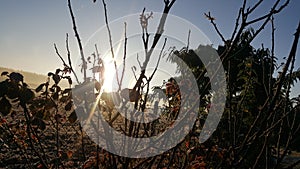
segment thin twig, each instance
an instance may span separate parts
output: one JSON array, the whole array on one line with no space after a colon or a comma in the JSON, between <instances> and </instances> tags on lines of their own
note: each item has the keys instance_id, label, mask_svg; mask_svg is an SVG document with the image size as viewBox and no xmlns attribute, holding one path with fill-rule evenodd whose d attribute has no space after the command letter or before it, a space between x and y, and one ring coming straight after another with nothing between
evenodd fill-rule
<instances>
[{"instance_id":1,"label":"thin twig","mask_svg":"<svg viewBox=\"0 0 300 169\"><path fill-rule=\"evenodd\" d=\"M75 36L77 40L78 45L80 52L82 63L82 68L84 69L82 69L84 76L84 83L87 79L86 72L87 67L87 63L84 56L84 53L81 41L76 25L75 17L73 13L71 5L71 1L69 0L68 0L68 4L69 10L71 16L73 27L73 31L74 29Z\"/></svg>"},{"instance_id":2,"label":"thin twig","mask_svg":"<svg viewBox=\"0 0 300 169\"><path fill-rule=\"evenodd\" d=\"M123 63L123 68L122 72L121 77L119 88L119 92L121 89L123 80L125 71L126 61L125 63L127 52L127 38L128 40L126 32L127 31L126 28L127 24L125 21L124 26L124 48Z\"/></svg>"},{"instance_id":3,"label":"thin twig","mask_svg":"<svg viewBox=\"0 0 300 169\"><path fill-rule=\"evenodd\" d=\"M140 62L138 53L137 52L137 57L136 58L140 68L141 70L142 68L141 62Z\"/></svg>"},{"instance_id":4,"label":"thin twig","mask_svg":"<svg viewBox=\"0 0 300 169\"><path fill-rule=\"evenodd\" d=\"M248 9L247 12L247 14L249 14L253 12L263 1L264 0L259 0L253 7Z\"/></svg>"},{"instance_id":5,"label":"thin twig","mask_svg":"<svg viewBox=\"0 0 300 169\"><path fill-rule=\"evenodd\" d=\"M64 67L66 64L64 60L60 54L55 43L54 42L54 46L56 53L59 57L63 63Z\"/></svg>"},{"instance_id":6,"label":"thin twig","mask_svg":"<svg viewBox=\"0 0 300 169\"><path fill-rule=\"evenodd\" d=\"M73 68L71 58L71 54L69 48L69 37L67 32L66 37L66 45L67 55L68 59L69 67L73 73L73 74L75 77L77 83L80 84L79 80L76 73L75 72Z\"/></svg>"},{"instance_id":7,"label":"thin twig","mask_svg":"<svg viewBox=\"0 0 300 169\"><path fill-rule=\"evenodd\" d=\"M270 71L269 73L271 74L273 73L274 65L273 60L274 62L275 53L274 55L275 51L274 53L275 49L275 29L276 31L274 24L274 18L272 15L271 20L271 32L272 30L271 35L271 59L270 57L271 61L270 60L271 64L269 72ZM269 90L268 92L270 96L272 93L272 76L270 76L269 81Z\"/></svg>"},{"instance_id":8,"label":"thin twig","mask_svg":"<svg viewBox=\"0 0 300 169\"><path fill-rule=\"evenodd\" d=\"M158 42L164 31L164 26L169 12L172 6L175 2L177 0L173 0L170 2L169 0L165 0L165 6L158 26L157 29L156 33L155 33L151 48L150 49L146 54L144 64L143 62L142 71L144 71L145 70L152 54Z\"/></svg>"},{"instance_id":9,"label":"thin twig","mask_svg":"<svg viewBox=\"0 0 300 169\"><path fill-rule=\"evenodd\" d=\"M147 89L144 100L142 107L142 110L143 112L146 106L147 99L150 87L150 83L156 72L159 64L160 62L161 56L162 58L163 53L167 40L167 38L165 38L162 48L159 55L159 58L158 58L156 66L150 77L147 79L147 83L146 86L147 84Z\"/></svg>"},{"instance_id":10,"label":"thin twig","mask_svg":"<svg viewBox=\"0 0 300 169\"><path fill-rule=\"evenodd\" d=\"M230 39L230 44L232 42L237 32L238 26L239 28L239 23L240 19L243 9L244 8L240 8L239 11L238 15L236 19L235 25L232 35ZM225 47L229 47L225 44L223 44L227 46Z\"/></svg>"},{"instance_id":11,"label":"thin twig","mask_svg":"<svg viewBox=\"0 0 300 169\"><path fill-rule=\"evenodd\" d=\"M118 75L118 70L115 58L115 56L113 48L112 38L111 31L109 26L107 13L107 9L106 5L105 0L102 0L102 2L104 10L105 22L108 33L110 48L111 53L113 61L114 61L114 65L115 69L116 77L118 85L120 86L120 81Z\"/></svg>"},{"instance_id":12,"label":"thin twig","mask_svg":"<svg viewBox=\"0 0 300 169\"><path fill-rule=\"evenodd\" d=\"M250 21L246 22L246 25L249 25L260 21L271 17L273 15L278 13L287 6L290 0L288 0L276 10L277 5L278 5L281 0L277 0L273 6L270 12L267 14L258 18L254 19Z\"/></svg>"},{"instance_id":13,"label":"thin twig","mask_svg":"<svg viewBox=\"0 0 300 169\"><path fill-rule=\"evenodd\" d=\"M212 17L209 11L207 15L205 12L205 16L209 19L211 24L212 24L217 33L222 40L225 45L226 43L226 41L223 35L218 28L215 22L214 23L215 18Z\"/></svg>"},{"instance_id":14,"label":"thin twig","mask_svg":"<svg viewBox=\"0 0 300 169\"><path fill-rule=\"evenodd\" d=\"M189 29L187 43L186 49L188 52L189 48L190 40L191 30Z\"/></svg>"}]
</instances>

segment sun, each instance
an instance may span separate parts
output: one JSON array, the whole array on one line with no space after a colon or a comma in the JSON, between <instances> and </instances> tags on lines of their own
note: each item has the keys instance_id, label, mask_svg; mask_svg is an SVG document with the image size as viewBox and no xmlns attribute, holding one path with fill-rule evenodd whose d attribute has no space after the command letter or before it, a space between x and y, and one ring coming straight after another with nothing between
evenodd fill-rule
<instances>
[{"instance_id":1,"label":"sun","mask_svg":"<svg viewBox=\"0 0 300 169\"><path fill-rule=\"evenodd\" d=\"M116 71L118 71L119 67L117 63L117 70L116 70L115 66L115 62L117 62L120 51L122 44L122 40L119 40L121 41L117 44L115 52L115 58L111 56L113 55L108 51L107 51L103 60L104 64L104 83L102 87L105 92L111 92L118 89L115 89L117 85L117 76Z\"/></svg>"},{"instance_id":2,"label":"sun","mask_svg":"<svg viewBox=\"0 0 300 169\"><path fill-rule=\"evenodd\" d=\"M113 61L111 60L113 59L105 59L104 62L104 81L103 86L102 86L104 91L107 92L112 92L114 89L114 82L116 79L116 72Z\"/></svg>"}]
</instances>

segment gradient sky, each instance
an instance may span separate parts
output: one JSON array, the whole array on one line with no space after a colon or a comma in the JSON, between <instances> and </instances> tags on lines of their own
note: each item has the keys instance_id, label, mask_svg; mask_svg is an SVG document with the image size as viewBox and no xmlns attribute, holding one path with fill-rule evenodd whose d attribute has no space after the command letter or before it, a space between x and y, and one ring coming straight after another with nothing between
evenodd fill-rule
<instances>
[{"instance_id":1,"label":"gradient sky","mask_svg":"<svg viewBox=\"0 0 300 169\"><path fill-rule=\"evenodd\" d=\"M0 7L0 58L1 56L0 66L45 74L50 71L53 71L62 65L54 50L53 43L56 43L62 55L65 56L65 34L70 33L70 46L73 56L78 56L78 51L67 6L67 0L24 0L20 1L16 0L2 0ZM242 3L242 0L177 0L170 13L184 19L198 27L210 40L215 47L221 43L220 39L209 22L202 13L210 11L215 18L220 30L224 34L225 38L229 38L233 30L235 20L238 10ZM299 16L300 4L300 0L291 0L290 4L282 12L275 16L276 36L276 55L280 60L288 55L296 28L300 18ZM85 43L89 37L104 25L103 8L100 0L93 4L91 0L73 0L72 3L82 41ZM163 8L163 0L129 0L107 1L109 20L111 21L130 14L140 13L145 6L148 11L161 12ZM254 46L260 46L263 42L265 47L270 47L270 26L268 25L258 38L253 43ZM271 7L272 0L266 0L253 16L258 16L269 11ZM296 69L300 68L300 60L296 60ZM298 59L300 50L298 44L298 52L297 57ZM300 88L298 83L296 88Z\"/></svg>"}]
</instances>

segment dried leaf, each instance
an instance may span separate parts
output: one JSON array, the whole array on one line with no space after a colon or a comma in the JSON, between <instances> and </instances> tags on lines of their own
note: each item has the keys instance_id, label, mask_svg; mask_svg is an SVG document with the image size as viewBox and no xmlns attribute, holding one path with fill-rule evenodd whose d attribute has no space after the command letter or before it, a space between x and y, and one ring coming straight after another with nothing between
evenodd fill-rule
<instances>
[{"instance_id":1,"label":"dried leaf","mask_svg":"<svg viewBox=\"0 0 300 169\"><path fill-rule=\"evenodd\" d=\"M24 78L22 74L14 72L12 72L12 74L11 72L9 76L12 81L20 82L21 81L22 83Z\"/></svg>"},{"instance_id":2,"label":"dried leaf","mask_svg":"<svg viewBox=\"0 0 300 169\"><path fill-rule=\"evenodd\" d=\"M46 110L52 109L52 108L56 107L56 105L52 100L48 99L46 102L45 107Z\"/></svg>"},{"instance_id":3,"label":"dried leaf","mask_svg":"<svg viewBox=\"0 0 300 169\"><path fill-rule=\"evenodd\" d=\"M77 116L75 110L70 114L70 117L69 115L68 119L70 123L74 123L77 119Z\"/></svg>"},{"instance_id":4,"label":"dried leaf","mask_svg":"<svg viewBox=\"0 0 300 169\"><path fill-rule=\"evenodd\" d=\"M102 66L93 66L95 67L91 68L93 74L94 73L102 72L103 68Z\"/></svg>"},{"instance_id":5,"label":"dried leaf","mask_svg":"<svg viewBox=\"0 0 300 169\"><path fill-rule=\"evenodd\" d=\"M59 96L59 94L60 93L57 92L53 93L52 97L54 100L58 100Z\"/></svg>"},{"instance_id":6,"label":"dried leaf","mask_svg":"<svg viewBox=\"0 0 300 169\"><path fill-rule=\"evenodd\" d=\"M35 118L31 121L32 125L36 125L39 129L44 130L46 129L46 124L45 123L42 119L38 118Z\"/></svg>"},{"instance_id":7,"label":"dried leaf","mask_svg":"<svg viewBox=\"0 0 300 169\"><path fill-rule=\"evenodd\" d=\"M72 158L73 154L73 151L69 150L68 150L66 154L67 154L67 156L69 159Z\"/></svg>"},{"instance_id":8,"label":"dried leaf","mask_svg":"<svg viewBox=\"0 0 300 169\"><path fill-rule=\"evenodd\" d=\"M68 88L66 89L63 91L62 90L62 94L66 94L67 92L69 95L72 89L70 88Z\"/></svg>"},{"instance_id":9,"label":"dried leaf","mask_svg":"<svg viewBox=\"0 0 300 169\"><path fill-rule=\"evenodd\" d=\"M60 121L60 120L62 117L62 115L58 114L57 113L54 117L56 121Z\"/></svg>"},{"instance_id":10,"label":"dried leaf","mask_svg":"<svg viewBox=\"0 0 300 169\"><path fill-rule=\"evenodd\" d=\"M43 88L45 85L45 83L43 83L39 85L35 90L36 92L40 92Z\"/></svg>"},{"instance_id":11,"label":"dried leaf","mask_svg":"<svg viewBox=\"0 0 300 169\"><path fill-rule=\"evenodd\" d=\"M37 166L38 169L40 169L44 168L43 165L44 164L39 163Z\"/></svg>"},{"instance_id":12,"label":"dried leaf","mask_svg":"<svg viewBox=\"0 0 300 169\"><path fill-rule=\"evenodd\" d=\"M12 106L8 100L4 97L2 97L2 99L0 101L0 113L4 116L8 115L11 111Z\"/></svg>"},{"instance_id":13,"label":"dried leaf","mask_svg":"<svg viewBox=\"0 0 300 169\"><path fill-rule=\"evenodd\" d=\"M97 81L95 81L95 89L98 91L100 91L101 87L101 84Z\"/></svg>"},{"instance_id":14,"label":"dried leaf","mask_svg":"<svg viewBox=\"0 0 300 169\"><path fill-rule=\"evenodd\" d=\"M60 69L56 69L56 70L55 74L57 75L62 71Z\"/></svg>"},{"instance_id":15,"label":"dried leaf","mask_svg":"<svg viewBox=\"0 0 300 169\"><path fill-rule=\"evenodd\" d=\"M51 71L50 73L49 71L48 76L50 76L54 75Z\"/></svg>"},{"instance_id":16,"label":"dried leaf","mask_svg":"<svg viewBox=\"0 0 300 169\"><path fill-rule=\"evenodd\" d=\"M70 101L65 105L65 110L68 111L70 111L72 109L73 103L74 102Z\"/></svg>"},{"instance_id":17,"label":"dried leaf","mask_svg":"<svg viewBox=\"0 0 300 169\"><path fill-rule=\"evenodd\" d=\"M1 77L2 76L8 75L8 73L9 72L5 71L1 73Z\"/></svg>"},{"instance_id":18,"label":"dried leaf","mask_svg":"<svg viewBox=\"0 0 300 169\"><path fill-rule=\"evenodd\" d=\"M52 87L56 88L56 92L60 92L61 91L61 87L57 86L59 85L55 85Z\"/></svg>"},{"instance_id":19,"label":"dried leaf","mask_svg":"<svg viewBox=\"0 0 300 169\"><path fill-rule=\"evenodd\" d=\"M84 169L88 169L93 167L94 165L95 167L96 162L96 158L93 156L89 158L89 159L85 161L82 167Z\"/></svg>"},{"instance_id":20,"label":"dried leaf","mask_svg":"<svg viewBox=\"0 0 300 169\"><path fill-rule=\"evenodd\" d=\"M14 99L18 98L19 94L19 92L18 88L8 88L6 95L9 99Z\"/></svg>"},{"instance_id":21,"label":"dried leaf","mask_svg":"<svg viewBox=\"0 0 300 169\"><path fill-rule=\"evenodd\" d=\"M69 76L68 81L68 82L71 86L72 84L72 80Z\"/></svg>"},{"instance_id":22,"label":"dried leaf","mask_svg":"<svg viewBox=\"0 0 300 169\"><path fill-rule=\"evenodd\" d=\"M59 83L61 79L59 75L55 74L53 74L52 79L54 80L55 84L58 84Z\"/></svg>"},{"instance_id":23,"label":"dried leaf","mask_svg":"<svg viewBox=\"0 0 300 169\"><path fill-rule=\"evenodd\" d=\"M25 104L33 99L35 96L34 92L27 88L24 89L24 87L21 91L20 96L20 100L21 104Z\"/></svg>"},{"instance_id":24,"label":"dried leaf","mask_svg":"<svg viewBox=\"0 0 300 169\"><path fill-rule=\"evenodd\" d=\"M2 81L4 82L0 82L0 97L2 97L6 94L8 90L7 81Z\"/></svg>"}]
</instances>

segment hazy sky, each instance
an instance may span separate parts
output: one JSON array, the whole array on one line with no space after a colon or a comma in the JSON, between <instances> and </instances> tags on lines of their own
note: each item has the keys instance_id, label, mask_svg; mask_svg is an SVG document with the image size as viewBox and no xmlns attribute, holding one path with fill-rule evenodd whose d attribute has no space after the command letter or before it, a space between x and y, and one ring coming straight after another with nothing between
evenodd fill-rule
<instances>
[{"instance_id":1,"label":"hazy sky","mask_svg":"<svg viewBox=\"0 0 300 169\"><path fill-rule=\"evenodd\" d=\"M57 56L52 44L56 42L62 55L65 56L65 34L70 33L70 44L71 52L73 57L78 57L78 51L72 27L66 0L24 0L20 1L14 0L2 0L0 7L0 58L1 56L0 66L40 73L45 74L50 71L54 71L56 68L61 66L61 62ZM229 38L233 30L234 24L239 8L242 4L242 0L177 0L170 13L183 19L193 24L201 30L209 39L215 47L222 42L209 22L202 13L210 11L215 18L218 25L225 38ZM279 14L275 16L276 36L276 56L280 59L287 56L290 49L294 33L299 20L300 0L291 0L290 5ZM104 26L103 8L100 0L93 4L91 0L73 0L72 3L82 41L86 43L88 38L92 36L98 29ZM163 0L115 0L107 1L109 20L112 21L127 15L140 13L145 6L148 11L161 12L163 8ZM268 25L260 36L253 43L254 46L260 46L263 42L265 47L270 47L270 28ZM273 1L266 0L260 8L258 8L253 17L258 16L269 11ZM99 37L98 45L101 46L102 37ZM295 68L299 68L300 60L298 60ZM86 51L86 55L90 55L92 51ZM298 46L298 57L300 51ZM186 29L183 34L187 34ZM182 33L180 29L178 32Z\"/></svg>"}]
</instances>

